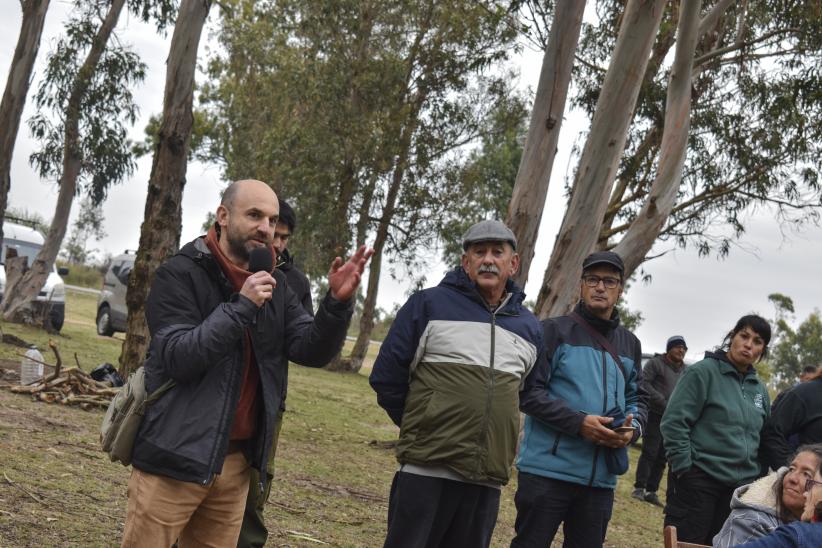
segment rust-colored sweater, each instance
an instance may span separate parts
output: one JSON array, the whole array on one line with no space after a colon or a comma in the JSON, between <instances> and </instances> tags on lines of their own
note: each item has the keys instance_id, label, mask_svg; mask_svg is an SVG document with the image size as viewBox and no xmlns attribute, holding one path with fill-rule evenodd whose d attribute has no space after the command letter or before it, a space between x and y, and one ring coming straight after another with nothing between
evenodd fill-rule
<instances>
[{"instance_id":1,"label":"rust-colored sweater","mask_svg":"<svg viewBox=\"0 0 822 548\"><path fill-rule=\"evenodd\" d=\"M257 394L260 381L259 371L253 351L249 333L246 328L243 344L243 359L244 363L240 396L230 434L230 440L243 440L250 439L255 434L258 410L258 399ZM205 242L236 292L239 291L251 273L237 266L228 259L220 248L216 231L213 225L206 235Z\"/></svg>"}]
</instances>

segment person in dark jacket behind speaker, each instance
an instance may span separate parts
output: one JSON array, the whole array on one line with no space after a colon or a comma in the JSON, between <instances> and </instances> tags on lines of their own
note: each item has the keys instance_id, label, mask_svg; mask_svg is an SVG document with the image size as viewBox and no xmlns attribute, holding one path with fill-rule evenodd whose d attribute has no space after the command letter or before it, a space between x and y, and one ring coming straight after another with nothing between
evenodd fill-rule
<instances>
[{"instance_id":1,"label":"person in dark jacket behind speaker","mask_svg":"<svg viewBox=\"0 0 822 548\"><path fill-rule=\"evenodd\" d=\"M268 530L265 525L263 512L270 493L271 484L274 474L277 446L286 407L287 377L283 386L283 396L281 400L279 413L275 422L272 442L265 474L261 477L252 468L248 495L241 529L237 544L237 548L259 548L265 546L268 536ZM294 265L293 259L289 253L288 247L297 224L296 214L293 209L284 199L279 199L279 218L273 231L272 246L276 255L276 268L284 273L289 287L296 295L298 300L309 315L314 316L309 280L306 275ZM263 485L262 491L254 487L261 481Z\"/></svg>"},{"instance_id":2,"label":"person in dark jacket behind speaker","mask_svg":"<svg viewBox=\"0 0 822 548\"><path fill-rule=\"evenodd\" d=\"M643 384L649 396L649 413L643 437L643 445L636 472L634 490L631 497L659 506L663 506L656 492L658 488L665 468L666 462L660 427L660 423L671 394L685 366L683 359L688 349L685 340L682 336L674 335L667 340L665 354L657 354L643 366Z\"/></svg>"},{"instance_id":3,"label":"person in dark jacket behind speaker","mask_svg":"<svg viewBox=\"0 0 822 548\"><path fill-rule=\"evenodd\" d=\"M314 316L310 284L307 276L294 265L294 261L288 249L289 244L297 225L296 215L292 207L284 200L280 200L280 215L273 234L273 246L277 255L277 262L276 267L284 273L291 288L297 296L299 301L309 314Z\"/></svg>"},{"instance_id":4,"label":"person in dark jacket behind speaker","mask_svg":"<svg viewBox=\"0 0 822 548\"><path fill-rule=\"evenodd\" d=\"M342 346L352 311L352 300L364 268L373 251L361 247L345 264L339 257L333 261L328 277L329 289L314 318L306 313L280 271L268 272L274 261L256 273L247 271L255 249L269 247L280 210L276 194L262 181L248 180L232 183L225 191L211 231L189 243L157 269L146 305L146 314L151 340L145 363L146 388L150 393L171 378L176 384L148 407L135 439L123 546L170 546L178 537L181 545L236 546L245 507L251 466L264 475L276 418L284 392L288 360L317 368L326 364Z\"/></svg>"}]
</instances>

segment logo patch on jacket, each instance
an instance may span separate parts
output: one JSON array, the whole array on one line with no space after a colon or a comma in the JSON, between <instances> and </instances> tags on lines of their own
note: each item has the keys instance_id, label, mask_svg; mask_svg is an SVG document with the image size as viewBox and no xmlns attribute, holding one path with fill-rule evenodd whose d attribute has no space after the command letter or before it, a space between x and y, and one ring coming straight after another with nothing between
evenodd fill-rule
<instances>
[{"instance_id":1,"label":"logo patch on jacket","mask_svg":"<svg viewBox=\"0 0 822 548\"><path fill-rule=\"evenodd\" d=\"M764 398L762 394L757 394L754 396L754 400L753 402L755 406L759 409L763 409L764 405Z\"/></svg>"}]
</instances>

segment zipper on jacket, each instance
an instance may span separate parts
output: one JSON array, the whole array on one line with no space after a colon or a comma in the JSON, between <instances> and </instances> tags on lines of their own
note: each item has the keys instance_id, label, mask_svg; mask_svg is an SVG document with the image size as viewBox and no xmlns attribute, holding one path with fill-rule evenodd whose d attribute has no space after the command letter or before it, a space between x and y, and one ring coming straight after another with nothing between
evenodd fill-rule
<instances>
[{"instance_id":1,"label":"zipper on jacket","mask_svg":"<svg viewBox=\"0 0 822 548\"><path fill-rule=\"evenodd\" d=\"M223 437L223 434L227 420L227 414L226 409L232 398L229 397L224 399L220 422L217 431L216 441L213 447L209 461L209 467L207 476L202 485L207 485L215 475L213 471L215 467L217 453ZM230 381L230 386L233 387L236 383L237 372L236 371L237 367L232 367L233 372Z\"/></svg>"},{"instance_id":2,"label":"zipper on jacket","mask_svg":"<svg viewBox=\"0 0 822 548\"><path fill-rule=\"evenodd\" d=\"M476 471L479 473L483 470L481 460L482 456L482 452L486 447L493 399L494 383L495 334L495 324L496 314L494 310L489 310L491 315L491 331L490 346L489 369L489 380L484 421L484 425L480 433L480 439L481 443L479 443L480 450L477 455Z\"/></svg>"},{"instance_id":3,"label":"zipper on jacket","mask_svg":"<svg viewBox=\"0 0 822 548\"><path fill-rule=\"evenodd\" d=\"M607 411L607 370L606 351L603 349L601 353L602 357L601 368L602 374L603 400L602 415L604 416ZM595 478L597 466L597 461L600 448L599 446L595 446L595 451L593 460L591 476L588 485L591 486Z\"/></svg>"},{"instance_id":4,"label":"zipper on jacket","mask_svg":"<svg viewBox=\"0 0 822 548\"><path fill-rule=\"evenodd\" d=\"M558 432L556 436L555 441L551 450L551 455L556 455L558 448L559 443L562 433Z\"/></svg>"}]
</instances>

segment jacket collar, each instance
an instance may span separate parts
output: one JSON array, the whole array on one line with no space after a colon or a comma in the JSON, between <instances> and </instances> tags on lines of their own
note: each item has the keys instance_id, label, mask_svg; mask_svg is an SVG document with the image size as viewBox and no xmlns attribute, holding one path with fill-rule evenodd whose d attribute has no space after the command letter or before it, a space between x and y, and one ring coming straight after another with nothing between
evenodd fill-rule
<instances>
[{"instance_id":1,"label":"jacket collar","mask_svg":"<svg viewBox=\"0 0 822 548\"><path fill-rule=\"evenodd\" d=\"M205 242L205 236L201 236L184 245L177 254L186 257L205 270L209 275L219 286L226 300L234 291L228 279L223 272L220 266Z\"/></svg>"},{"instance_id":2,"label":"jacket collar","mask_svg":"<svg viewBox=\"0 0 822 548\"><path fill-rule=\"evenodd\" d=\"M452 288L474 301L482 305L485 309L489 309L489 306L482 297L477 288L475 283L471 281L464 269L460 265L447 273L439 285ZM524 292L509 278L506 283L505 291L508 295L503 297L503 303L495 312L509 315L518 315L521 311L523 302L525 298Z\"/></svg>"},{"instance_id":3,"label":"jacket collar","mask_svg":"<svg viewBox=\"0 0 822 548\"><path fill-rule=\"evenodd\" d=\"M759 382L755 368L751 365L745 373L742 375L730 361L725 350L712 351L705 351L705 358L711 358L717 361L722 374L732 374L738 377L741 375L746 381L750 381Z\"/></svg>"},{"instance_id":4,"label":"jacket collar","mask_svg":"<svg viewBox=\"0 0 822 548\"><path fill-rule=\"evenodd\" d=\"M603 335L607 337L615 330L619 327L620 321L618 312L616 308L613 309L610 319L606 320L592 314L588 310L582 301L579 301L575 307L574 311L583 318L586 322Z\"/></svg>"}]
</instances>

